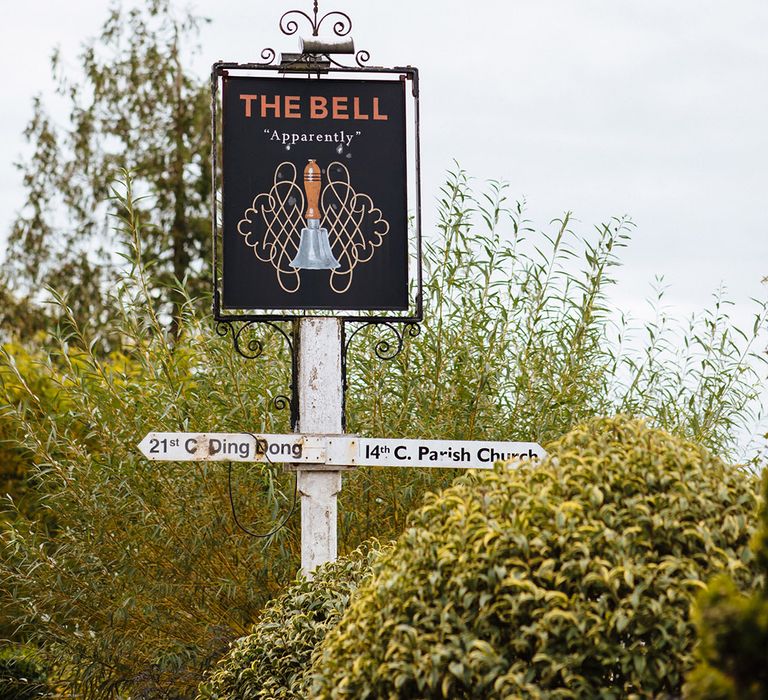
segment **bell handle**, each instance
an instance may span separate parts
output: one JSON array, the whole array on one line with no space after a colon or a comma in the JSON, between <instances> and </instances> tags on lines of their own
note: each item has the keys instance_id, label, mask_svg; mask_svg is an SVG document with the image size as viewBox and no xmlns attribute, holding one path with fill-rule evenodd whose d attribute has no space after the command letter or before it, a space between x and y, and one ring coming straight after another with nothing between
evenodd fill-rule
<instances>
[{"instance_id":1,"label":"bell handle","mask_svg":"<svg viewBox=\"0 0 768 700\"><path fill-rule=\"evenodd\" d=\"M320 215L319 202L321 187L321 170L314 159L310 159L304 170L304 185L307 201L307 208L305 214L306 220L320 220Z\"/></svg>"}]
</instances>

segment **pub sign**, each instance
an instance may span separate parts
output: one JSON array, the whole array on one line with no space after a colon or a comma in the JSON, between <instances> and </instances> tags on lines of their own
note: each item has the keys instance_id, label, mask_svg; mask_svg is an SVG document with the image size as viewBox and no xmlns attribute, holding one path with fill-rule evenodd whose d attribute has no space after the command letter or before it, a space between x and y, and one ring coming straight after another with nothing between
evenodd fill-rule
<instances>
[{"instance_id":1,"label":"pub sign","mask_svg":"<svg viewBox=\"0 0 768 700\"><path fill-rule=\"evenodd\" d=\"M413 312L416 278L413 267L421 262L409 232L409 208L415 205L408 180L419 175L408 163L414 160L413 140L409 143L409 98L415 94L412 73L383 69L383 75L311 78L307 76L257 75L219 68L221 123L221 266L214 272L219 316L225 318L228 311L271 315L305 315L312 312L369 313L406 317Z\"/></svg>"}]
</instances>

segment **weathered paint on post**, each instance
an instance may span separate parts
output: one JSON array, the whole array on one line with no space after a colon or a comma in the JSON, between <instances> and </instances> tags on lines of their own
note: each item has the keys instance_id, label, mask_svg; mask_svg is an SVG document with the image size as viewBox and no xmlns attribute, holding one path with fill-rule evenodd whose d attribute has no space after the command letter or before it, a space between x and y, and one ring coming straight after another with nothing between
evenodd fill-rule
<instances>
[{"instance_id":1,"label":"weathered paint on post","mask_svg":"<svg viewBox=\"0 0 768 700\"><path fill-rule=\"evenodd\" d=\"M299 432L321 434L340 434L342 430L342 321L335 318L307 318L299 320L298 376ZM341 472L300 469L297 474L299 492L301 496L301 569L309 577L316 567L337 557L337 496L342 487Z\"/></svg>"}]
</instances>

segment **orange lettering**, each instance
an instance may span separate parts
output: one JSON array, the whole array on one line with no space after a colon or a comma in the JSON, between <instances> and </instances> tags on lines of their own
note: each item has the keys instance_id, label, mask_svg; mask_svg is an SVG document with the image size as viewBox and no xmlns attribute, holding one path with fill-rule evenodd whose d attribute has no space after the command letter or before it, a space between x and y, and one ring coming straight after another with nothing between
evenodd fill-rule
<instances>
[{"instance_id":1,"label":"orange lettering","mask_svg":"<svg viewBox=\"0 0 768 700\"><path fill-rule=\"evenodd\" d=\"M325 97L313 96L310 99L310 119L322 119L327 118L328 114L327 104L327 100Z\"/></svg>"},{"instance_id":2,"label":"orange lettering","mask_svg":"<svg viewBox=\"0 0 768 700\"><path fill-rule=\"evenodd\" d=\"M347 111L348 107L347 102L348 98L339 96L333 96L332 101L333 119L344 120L350 119Z\"/></svg>"},{"instance_id":3,"label":"orange lettering","mask_svg":"<svg viewBox=\"0 0 768 700\"><path fill-rule=\"evenodd\" d=\"M252 116L251 109L251 105L252 101L258 99L258 95L252 94L241 94L240 99L245 101L245 117L248 118Z\"/></svg>"},{"instance_id":4,"label":"orange lettering","mask_svg":"<svg viewBox=\"0 0 768 700\"><path fill-rule=\"evenodd\" d=\"M285 118L301 118L300 105L300 96L285 96Z\"/></svg>"},{"instance_id":5,"label":"orange lettering","mask_svg":"<svg viewBox=\"0 0 768 700\"><path fill-rule=\"evenodd\" d=\"M379 97L374 97L373 100L373 119L376 120L384 120L384 121L388 120L388 115L379 113Z\"/></svg>"},{"instance_id":6,"label":"orange lettering","mask_svg":"<svg viewBox=\"0 0 768 700\"><path fill-rule=\"evenodd\" d=\"M269 102L264 96L262 96L261 107L261 117L266 119L267 115L267 110L270 109L274 111L274 116L279 119L281 115L280 106L280 97L275 95L273 102Z\"/></svg>"},{"instance_id":7,"label":"orange lettering","mask_svg":"<svg viewBox=\"0 0 768 700\"><path fill-rule=\"evenodd\" d=\"M354 120L369 120L369 115L360 112L360 97L355 97L353 102L354 106Z\"/></svg>"}]
</instances>

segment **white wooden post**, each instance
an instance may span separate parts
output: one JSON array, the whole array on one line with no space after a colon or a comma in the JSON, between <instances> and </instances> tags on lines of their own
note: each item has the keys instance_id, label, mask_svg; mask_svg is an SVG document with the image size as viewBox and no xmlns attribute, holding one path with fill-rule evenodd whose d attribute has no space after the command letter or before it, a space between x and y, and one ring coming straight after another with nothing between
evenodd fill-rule
<instances>
[{"instance_id":1,"label":"white wooden post","mask_svg":"<svg viewBox=\"0 0 768 700\"><path fill-rule=\"evenodd\" d=\"M335 318L308 318L299 320L298 377L299 433L338 434L342 432L342 321ZM299 492L301 496L301 570L309 577L316 567L337 557L337 495L342 489L341 471L323 471L302 469L297 472Z\"/></svg>"}]
</instances>

